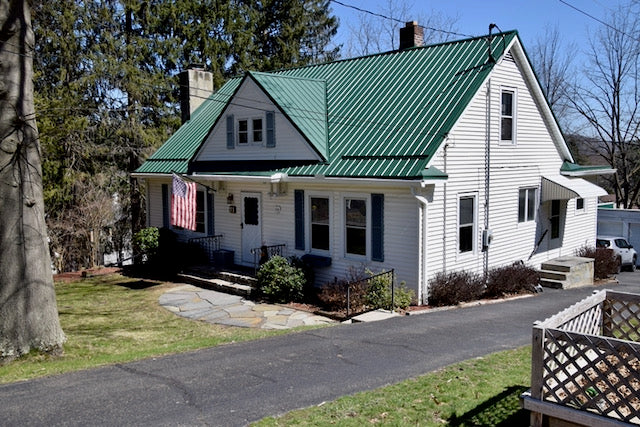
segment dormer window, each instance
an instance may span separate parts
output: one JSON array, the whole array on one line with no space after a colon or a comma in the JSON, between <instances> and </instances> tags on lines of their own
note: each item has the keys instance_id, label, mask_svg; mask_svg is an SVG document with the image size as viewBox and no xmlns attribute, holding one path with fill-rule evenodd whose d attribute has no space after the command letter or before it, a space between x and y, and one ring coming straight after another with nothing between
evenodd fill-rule
<instances>
[{"instance_id":1,"label":"dormer window","mask_svg":"<svg viewBox=\"0 0 640 427\"><path fill-rule=\"evenodd\" d=\"M272 148L276 147L275 118L275 112L267 111L263 117L235 118L233 114L226 115L226 145L227 149L233 149L237 147L250 145L263 146L267 148Z\"/></svg>"},{"instance_id":2,"label":"dormer window","mask_svg":"<svg viewBox=\"0 0 640 427\"><path fill-rule=\"evenodd\" d=\"M252 120L252 124L253 140L252 142L257 143L261 143L263 140L263 121L261 118L257 118Z\"/></svg>"},{"instance_id":3,"label":"dormer window","mask_svg":"<svg viewBox=\"0 0 640 427\"><path fill-rule=\"evenodd\" d=\"M244 119L240 119L239 121L238 119L238 143L241 144L246 144L249 142L248 139L249 135L248 128L248 120Z\"/></svg>"}]
</instances>

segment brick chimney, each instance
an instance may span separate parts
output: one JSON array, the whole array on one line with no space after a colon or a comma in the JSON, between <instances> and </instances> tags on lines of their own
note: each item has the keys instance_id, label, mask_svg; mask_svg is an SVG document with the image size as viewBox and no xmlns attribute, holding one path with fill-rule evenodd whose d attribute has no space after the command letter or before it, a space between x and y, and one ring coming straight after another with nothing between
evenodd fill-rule
<instances>
[{"instance_id":1,"label":"brick chimney","mask_svg":"<svg viewBox=\"0 0 640 427\"><path fill-rule=\"evenodd\" d=\"M205 71L204 66L200 64L190 64L187 69L181 72L179 76L181 110L182 124L190 119L191 114L213 93L213 77L211 72Z\"/></svg>"},{"instance_id":2,"label":"brick chimney","mask_svg":"<svg viewBox=\"0 0 640 427\"><path fill-rule=\"evenodd\" d=\"M415 21L410 21L412 22L407 22L403 28L400 28L400 38L399 49L402 50L409 48L421 46L424 44L424 35L423 28Z\"/></svg>"}]
</instances>

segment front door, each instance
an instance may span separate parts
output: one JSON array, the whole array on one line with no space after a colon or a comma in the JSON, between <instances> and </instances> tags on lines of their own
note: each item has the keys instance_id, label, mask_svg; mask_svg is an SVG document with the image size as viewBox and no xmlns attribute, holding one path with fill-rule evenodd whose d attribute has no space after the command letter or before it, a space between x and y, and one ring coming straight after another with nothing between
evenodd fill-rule
<instances>
[{"instance_id":1,"label":"front door","mask_svg":"<svg viewBox=\"0 0 640 427\"><path fill-rule=\"evenodd\" d=\"M260 193L242 193L242 221L241 225L242 229L242 260L244 264L253 264L254 260L254 256L251 252L252 249L258 248L262 245L261 226L260 222L261 214L261 197Z\"/></svg>"}]
</instances>

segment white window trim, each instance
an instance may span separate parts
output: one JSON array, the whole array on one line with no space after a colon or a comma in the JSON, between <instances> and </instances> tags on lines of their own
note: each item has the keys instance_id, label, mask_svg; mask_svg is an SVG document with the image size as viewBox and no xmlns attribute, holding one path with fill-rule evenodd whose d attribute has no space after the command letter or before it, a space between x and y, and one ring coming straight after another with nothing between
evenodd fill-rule
<instances>
[{"instance_id":1,"label":"white window trim","mask_svg":"<svg viewBox=\"0 0 640 427\"><path fill-rule=\"evenodd\" d=\"M458 258L462 258L476 255L478 251L478 219L479 215L478 208L478 192L473 192L471 193L462 193L458 194L456 208L456 253ZM460 203L461 199L473 197L473 215L472 246L472 251L460 252Z\"/></svg>"},{"instance_id":2,"label":"white window trim","mask_svg":"<svg viewBox=\"0 0 640 427\"><path fill-rule=\"evenodd\" d=\"M305 243L306 251L308 253L329 256L331 252L332 244L332 239L334 231L333 225L333 201L331 196L329 193L315 192L306 195L305 204L306 202L305 223L305 235L308 236ZM311 198L323 198L328 199L329 204L328 208L329 212L329 250L324 250L311 247L312 237L312 225L311 223L312 215L311 211L312 207Z\"/></svg>"},{"instance_id":3,"label":"white window trim","mask_svg":"<svg viewBox=\"0 0 640 427\"><path fill-rule=\"evenodd\" d=\"M353 193L355 194L343 194L341 208L341 212L340 216L341 220L340 228L342 235L342 252L345 259L360 261L369 261L371 256L371 194ZM366 231L365 235L366 243L365 255L362 255L347 253L347 244L346 239L347 235L346 230L346 199L353 199L364 200L366 205L367 218L366 219Z\"/></svg>"},{"instance_id":4,"label":"white window trim","mask_svg":"<svg viewBox=\"0 0 640 427\"><path fill-rule=\"evenodd\" d=\"M527 186L518 188L517 200L518 210L516 213L516 218L518 226L524 226L532 223L536 223L538 218L538 212L540 204L540 192L538 187L525 187ZM526 219L523 221L519 221L519 195L521 190L525 190L529 191L532 190L536 192L535 199L534 215L532 219ZM528 202L528 196L525 199L525 219L527 214Z\"/></svg>"},{"instance_id":5,"label":"white window trim","mask_svg":"<svg viewBox=\"0 0 640 427\"><path fill-rule=\"evenodd\" d=\"M263 146L266 142L266 116L243 116L235 119L236 145L237 147L258 146ZM262 139L261 141L254 141L254 131L253 120L261 120L262 125L261 129ZM246 121L247 123L247 143L240 143L240 129L239 122Z\"/></svg>"},{"instance_id":6,"label":"white window trim","mask_svg":"<svg viewBox=\"0 0 640 427\"><path fill-rule=\"evenodd\" d=\"M498 137L499 145L508 146L515 146L517 143L517 133L518 125L517 127L518 120L517 116L518 96L518 91L516 87L501 86L499 96L499 108L498 112L499 122L499 132ZM504 92L508 92L512 93L512 139L510 140L502 140L502 95Z\"/></svg>"}]
</instances>

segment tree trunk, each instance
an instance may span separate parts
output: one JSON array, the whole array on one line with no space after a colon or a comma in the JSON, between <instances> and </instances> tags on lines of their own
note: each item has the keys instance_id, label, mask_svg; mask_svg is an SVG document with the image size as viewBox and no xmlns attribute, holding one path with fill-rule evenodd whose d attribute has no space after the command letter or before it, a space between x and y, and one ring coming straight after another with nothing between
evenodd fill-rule
<instances>
[{"instance_id":1,"label":"tree trunk","mask_svg":"<svg viewBox=\"0 0 640 427\"><path fill-rule=\"evenodd\" d=\"M33 104L32 59L34 43L29 7L26 0L0 0L0 128L0 360L19 356L35 349L46 351L60 350L65 337L59 324L47 237L42 189L41 159Z\"/></svg>"}]
</instances>

